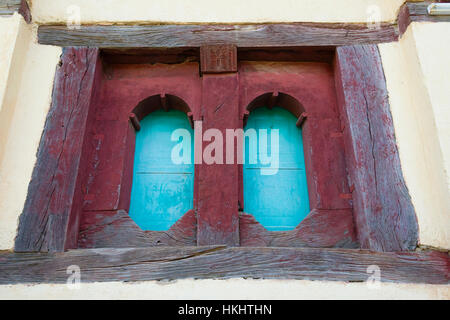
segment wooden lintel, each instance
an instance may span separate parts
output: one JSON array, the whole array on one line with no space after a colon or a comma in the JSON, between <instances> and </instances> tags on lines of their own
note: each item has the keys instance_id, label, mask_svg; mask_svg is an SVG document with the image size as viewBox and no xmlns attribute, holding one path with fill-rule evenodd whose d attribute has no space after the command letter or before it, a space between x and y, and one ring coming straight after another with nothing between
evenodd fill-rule
<instances>
[{"instance_id":1,"label":"wooden lintel","mask_svg":"<svg viewBox=\"0 0 450 320\"><path fill-rule=\"evenodd\" d=\"M0 3L0 16L3 15L11 15L18 11L21 5L22 0L1 0Z\"/></svg>"},{"instance_id":2,"label":"wooden lintel","mask_svg":"<svg viewBox=\"0 0 450 320\"><path fill-rule=\"evenodd\" d=\"M4 252L0 253L0 284L35 283L67 283L67 266L78 265L82 273L81 282L88 282L164 280L189 278L218 279L236 278L297 279L363 282L367 281L371 274L366 272L369 266L375 265L380 268L382 282L442 284L449 284L448 273L449 256L447 252L431 251L388 253L351 249L321 249L317 248L233 247L217 246L193 247L104 248L92 249L79 249L57 254L45 253L18 253Z\"/></svg>"},{"instance_id":3,"label":"wooden lintel","mask_svg":"<svg viewBox=\"0 0 450 320\"><path fill-rule=\"evenodd\" d=\"M407 29L410 23L418 21L435 22L450 22L450 16L446 15L436 16L438 15L429 15L427 11L428 6L434 1L424 1L420 2L405 2L401 7L399 11L397 21L400 35L404 33ZM437 0L433 2L438 2Z\"/></svg>"},{"instance_id":4,"label":"wooden lintel","mask_svg":"<svg viewBox=\"0 0 450 320\"><path fill-rule=\"evenodd\" d=\"M76 29L71 29L64 25L40 25L38 31L38 43L65 47L70 46L84 46L104 48L197 48L206 44L213 45L233 44L238 47L249 48L316 46L336 46L356 44L391 42L398 40L398 32L395 23L382 23L378 29L369 28L366 24L342 23L294 23L276 24L227 25L221 24L196 25L83 25Z\"/></svg>"},{"instance_id":5,"label":"wooden lintel","mask_svg":"<svg viewBox=\"0 0 450 320\"><path fill-rule=\"evenodd\" d=\"M30 10L28 4L26 0L0 0L0 16L4 16L13 15L15 11L22 15L24 19L27 23L31 23L31 15Z\"/></svg>"}]
</instances>

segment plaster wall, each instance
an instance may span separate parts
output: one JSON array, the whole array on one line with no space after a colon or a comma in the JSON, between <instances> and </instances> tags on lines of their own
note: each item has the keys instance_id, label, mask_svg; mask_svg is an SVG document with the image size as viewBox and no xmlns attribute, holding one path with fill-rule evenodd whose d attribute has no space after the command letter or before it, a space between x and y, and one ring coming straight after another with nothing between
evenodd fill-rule
<instances>
[{"instance_id":1,"label":"plaster wall","mask_svg":"<svg viewBox=\"0 0 450 320\"><path fill-rule=\"evenodd\" d=\"M448 54L450 47L450 38L443 35L450 35L450 23L428 23L423 22L411 24L399 42L379 44L388 90L391 109L403 173L415 208L419 226L420 244L450 249L450 185L449 181L450 159L450 60Z\"/></svg>"},{"instance_id":2,"label":"plaster wall","mask_svg":"<svg viewBox=\"0 0 450 320\"><path fill-rule=\"evenodd\" d=\"M35 163L37 150L51 98L51 94L55 70L62 48L38 45L35 40L35 34L32 25L27 25L21 16L16 13L13 17L0 18L0 31L2 35L0 42L0 75L7 74L7 81L0 80L0 92L3 96L0 107L0 249L12 249L18 225L18 218L22 211L33 167ZM8 41L3 40L3 34L7 34Z\"/></svg>"},{"instance_id":3,"label":"plaster wall","mask_svg":"<svg viewBox=\"0 0 450 320\"><path fill-rule=\"evenodd\" d=\"M232 0L222 1L200 0L191 1L179 0L167 0L163 1L153 0L104 0L100 1L84 0L32 0L31 7L33 19L37 24L50 23L64 23L77 20L83 24L93 23L118 24L127 22L148 23L209 23L213 22L232 23L287 22L357 22L364 23L368 21L395 21L398 9L405 0L349 0L341 1L336 7L336 0L280 0L276 1L268 0Z\"/></svg>"},{"instance_id":4,"label":"plaster wall","mask_svg":"<svg viewBox=\"0 0 450 320\"><path fill-rule=\"evenodd\" d=\"M450 299L450 285L397 284L381 283L379 287L368 287L366 283L354 283L298 280L266 280L244 279L212 280L199 280L187 279L171 282L162 282L154 281L131 283L116 282L98 283L81 283L78 289L74 288L71 289L65 284L13 285L0 286L0 299L151 299L265 299L269 300L310 299L446 299Z\"/></svg>"}]
</instances>

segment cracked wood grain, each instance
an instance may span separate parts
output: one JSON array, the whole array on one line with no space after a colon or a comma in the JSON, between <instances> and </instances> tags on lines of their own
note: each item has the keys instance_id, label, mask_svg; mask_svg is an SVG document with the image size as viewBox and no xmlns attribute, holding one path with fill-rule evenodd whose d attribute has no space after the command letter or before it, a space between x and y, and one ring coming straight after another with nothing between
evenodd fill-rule
<instances>
[{"instance_id":1,"label":"cracked wood grain","mask_svg":"<svg viewBox=\"0 0 450 320\"><path fill-rule=\"evenodd\" d=\"M313 209L308 215L294 230L270 232L261 225L251 214L243 213L240 216L239 234L240 236L240 245L248 247L305 247L328 248L358 248L359 245L357 241L353 223L352 209Z\"/></svg>"},{"instance_id":2,"label":"cracked wood grain","mask_svg":"<svg viewBox=\"0 0 450 320\"><path fill-rule=\"evenodd\" d=\"M357 234L361 247L379 251L393 251L414 250L418 242L418 227L417 220L410 196L404 180L397 148L385 79L380 56L376 45L362 45L341 47L337 48L335 68L336 86L344 134L347 165L349 169L350 185L354 186L353 194L354 212Z\"/></svg>"},{"instance_id":3,"label":"cracked wood grain","mask_svg":"<svg viewBox=\"0 0 450 320\"><path fill-rule=\"evenodd\" d=\"M241 47L260 47L328 46L388 42L398 40L398 34L395 23L382 23L378 29L370 28L365 24L352 23L348 24L338 23L290 23L288 24L264 24L230 25L219 24L211 25L114 25L110 26L88 25L72 30L66 26L54 25L41 25L38 30L39 43L61 46L93 46L103 48L138 48L142 47L151 48L200 47L204 45L212 45L231 44Z\"/></svg>"},{"instance_id":4,"label":"cracked wood grain","mask_svg":"<svg viewBox=\"0 0 450 320\"><path fill-rule=\"evenodd\" d=\"M234 164L225 164L224 159L218 160L222 153L217 150L211 151L211 145L208 141L218 138L216 136L203 139L203 150L214 152L214 162L209 164L205 162L195 169L198 176L197 234L197 245L225 245L235 246L239 245L238 186L238 166ZM226 129L239 127L239 81L237 73L228 73L224 74L204 74L202 78L202 100L201 113L203 117L202 127L205 133L209 129L221 130L222 137L226 136Z\"/></svg>"},{"instance_id":5,"label":"cracked wood grain","mask_svg":"<svg viewBox=\"0 0 450 320\"><path fill-rule=\"evenodd\" d=\"M369 265L377 265L380 269L382 282L449 284L448 272L449 258L448 252L429 251L394 253L373 252L365 250L342 249L294 248L254 248L215 246L206 247L167 247L104 249L79 249L57 254L45 253L14 253L6 252L0 253L0 284L33 283L66 283L68 276L66 272L68 266L77 265L81 268L81 282L124 281L167 280L193 278L213 279L244 278L285 279L301 279L331 281L345 281L360 282L367 281L370 275L366 272Z\"/></svg>"},{"instance_id":6,"label":"cracked wood grain","mask_svg":"<svg viewBox=\"0 0 450 320\"><path fill-rule=\"evenodd\" d=\"M113 248L136 247L165 246L195 246L197 241L196 236L196 231L197 219L194 210L188 210L168 231L144 231L131 219L125 210L107 212L85 212L80 223L80 229L78 243L78 248Z\"/></svg>"},{"instance_id":7,"label":"cracked wood grain","mask_svg":"<svg viewBox=\"0 0 450 320\"><path fill-rule=\"evenodd\" d=\"M98 49L78 48L69 48L64 50L60 66L57 70L53 89L52 104L47 117L37 154L37 160L28 189L28 194L20 219L18 232L15 242L15 251L62 251L75 245L78 229L74 201L77 179L90 103L98 61Z\"/></svg>"}]
</instances>

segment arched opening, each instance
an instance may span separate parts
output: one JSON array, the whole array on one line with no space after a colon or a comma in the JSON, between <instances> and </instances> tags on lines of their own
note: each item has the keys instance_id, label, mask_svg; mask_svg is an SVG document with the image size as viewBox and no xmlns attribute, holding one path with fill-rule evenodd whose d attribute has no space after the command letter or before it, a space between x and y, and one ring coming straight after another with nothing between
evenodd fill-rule
<instances>
[{"instance_id":1,"label":"arched opening","mask_svg":"<svg viewBox=\"0 0 450 320\"><path fill-rule=\"evenodd\" d=\"M273 99L273 94L269 93L259 97L250 104L248 109L250 112L246 121L245 132L243 176L244 211L253 215L257 221L270 231L277 231L292 230L306 217L310 210L303 146L302 129L296 116L302 114L303 109L298 102L291 101L292 97L282 94L285 98L281 100ZM283 100L289 102L288 109L282 104ZM256 137L257 143L250 141Z\"/></svg>"},{"instance_id":2,"label":"arched opening","mask_svg":"<svg viewBox=\"0 0 450 320\"><path fill-rule=\"evenodd\" d=\"M194 182L194 133L188 116L189 110L187 106L180 98L173 96L165 97L153 96L143 101L132 112L138 120L136 135L133 175L129 216L144 230L162 231L168 229L189 210L193 208Z\"/></svg>"}]
</instances>

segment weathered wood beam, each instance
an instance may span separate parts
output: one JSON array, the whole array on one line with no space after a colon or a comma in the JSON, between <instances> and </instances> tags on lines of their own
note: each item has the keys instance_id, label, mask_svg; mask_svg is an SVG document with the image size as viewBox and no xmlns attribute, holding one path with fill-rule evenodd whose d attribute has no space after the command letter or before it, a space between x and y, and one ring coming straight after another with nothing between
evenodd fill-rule
<instances>
[{"instance_id":1,"label":"weathered wood beam","mask_svg":"<svg viewBox=\"0 0 450 320\"><path fill-rule=\"evenodd\" d=\"M376 45L339 46L336 51L335 74L337 94L342 122L348 172L351 180L355 221L359 241L362 248L380 251L395 251L414 250L418 242L418 227L417 220L410 196L404 180L396 142L394 128L389 103L388 93L380 55Z\"/></svg>"},{"instance_id":2,"label":"weathered wood beam","mask_svg":"<svg viewBox=\"0 0 450 320\"><path fill-rule=\"evenodd\" d=\"M265 228L255 219L253 215L245 213L240 213L240 223L239 227L240 243L241 246L250 247L304 247L329 248L359 248L354 229L353 217L351 209L335 209L331 210L321 209L313 209L307 216L295 229L287 231L269 231Z\"/></svg>"},{"instance_id":3,"label":"weathered wood beam","mask_svg":"<svg viewBox=\"0 0 450 320\"><path fill-rule=\"evenodd\" d=\"M0 253L0 284L33 283L66 283L69 276L66 271L69 266L78 265L81 272L81 282L164 280L190 278L215 279L237 278L298 279L364 282L372 275L366 271L369 266L375 265L380 268L380 281L385 282L443 284L448 284L449 253L435 251L402 253L385 253L346 249L286 248L255 248L212 246L208 247L170 247L103 249L80 249L56 254L34 253L16 253L6 252Z\"/></svg>"},{"instance_id":4,"label":"weathered wood beam","mask_svg":"<svg viewBox=\"0 0 450 320\"><path fill-rule=\"evenodd\" d=\"M319 46L339 46L361 44L371 44L396 41L412 21L430 21L435 22L450 21L450 16L434 16L428 15L427 10L430 1L422 2L406 2L400 9L397 21L392 23L382 23L377 29L362 23L289 23L233 25L229 24L189 25L83 25L78 28L69 28L64 25L40 25L38 32L39 43L61 46L87 46L103 48L197 48L203 45L226 44L233 44L239 47L259 48L276 47ZM9 0L14 3L20 0Z\"/></svg>"},{"instance_id":5,"label":"weathered wood beam","mask_svg":"<svg viewBox=\"0 0 450 320\"><path fill-rule=\"evenodd\" d=\"M19 10L21 4L21 0L0 0L0 15L11 15L13 14Z\"/></svg>"},{"instance_id":6,"label":"weathered wood beam","mask_svg":"<svg viewBox=\"0 0 450 320\"><path fill-rule=\"evenodd\" d=\"M292 23L288 24L264 24L230 25L223 24L207 25L115 25L111 26L97 25L84 25L74 29L59 25L43 25L39 27L38 34L39 43L61 46L86 46L104 48L155 48L198 47L206 44L210 45L219 44L232 44L238 47L251 47L255 48L274 47L317 46L335 46L355 44L389 42L397 40L398 36L395 23L384 23L379 28L371 29L365 24L321 23Z\"/></svg>"},{"instance_id":7,"label":"weathered wood beam","mask_svg":"<svg viewBox=\"0 0 450 320\"><path fill-rule=\"evenodd\" d=\"M84 212L83 216L81 220L78 242L78 248L115 248L138 247L165 246L195 246L197 242L196 236L197 230L197 219L194 210L189 210L172 226L166 231L144 231L132 220L126 211L122 210L116 211Z\"/></svg>"},{"instance_id":8,"label":"weathered wood beam","mask_svg":"<svg viewBox=\"0 0 450 320\"><path fill-rule=\"evenodd\" d=\"M444 16L428 15L427 8L432 3L441 2L439 1L425 1L423 2L405 2L400 9L397 20L400 34L404 33L411 22L419 21L436 22L450 22L450 16Z\"/></svg>"},{"instance_id":9,"label":"weathered wood beam","mask_svg":"<svg viewBox=\"0 0 450 320\"><path fill-rule=\"evenodd\" d=\"M37 159L28 189L27 198L20 219L18 232L15 243L15 251L62 251L68 248L76 247L78 231L78 218L75 213L78 202L75 197L81 188L76 188L79 168L91 99L94 91L94 78L98 76L99 64L99 50L95 48L66 48L62 56L61 65L57 70L54 83L52 102L46 121L37 154Z\"/></svg>"},{"instance_id":10,"label":"weathered wood beam","mask_svg":"<svg viewBox=\"0 0 450 320\"><path fill-rule=\"evenodd\" d=\"M31 21L31 15L30 10L28 4L26 0L0 0L0 16L4 16L13 15L15 11L16 12L20 13L24 18L24 20L28 23L32 22Z\"/></svg>"}]
</instances>

